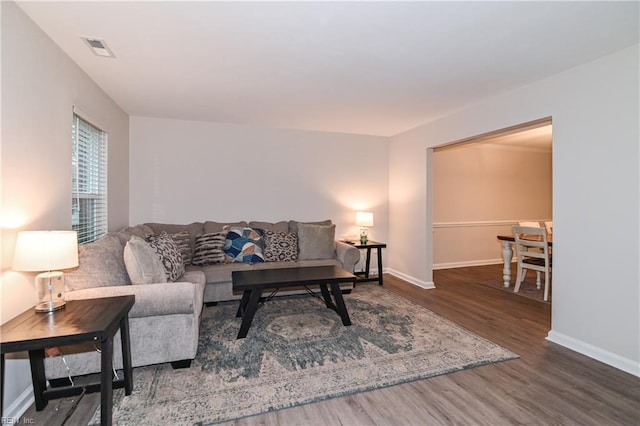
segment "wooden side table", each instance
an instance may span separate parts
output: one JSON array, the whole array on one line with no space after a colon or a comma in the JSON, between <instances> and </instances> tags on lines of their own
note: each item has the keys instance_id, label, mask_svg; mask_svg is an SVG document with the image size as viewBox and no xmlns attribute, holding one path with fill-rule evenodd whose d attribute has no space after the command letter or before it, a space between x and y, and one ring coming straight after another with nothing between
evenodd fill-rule
<instances>
[{"instance_id":1,"label":"wooden side table","mask_svg":"<svg viewBox=\"0 0 640 426\"><path fill-rule=\"evenodd\" d=\"M65 308L51 313L38 313L32 308L0 326L0 343L2 367L2 389L4 390L5 353L28 351L30 361L36 409L40 411L45 408L50 399L101 391L101 425L112 425L112 406L113 388L125 388L126 396L131 394L133 385L128 314L134 304L135 296L128 295L95 299L68 301ZM74 344L85 341L100 342L101 350L101 372L100 383L78 386L69 386L52 389L47 389L44 361L45 348ZM113 349L113 337L119 329L121 333L124 378L120 380L112 380Z\"/></svg>"},{"instance_id":2,"label":"wooden side table","mask_svg":"<svg viewBox=\"0 0 640 426\"><path fill-rule=\"evenodd\" d=\"M356 283L377 281L379 285L383 285L383 278L382 255L382 249L387 247L386 243L379 242L371 240L368 240L366 244L357 243L353 243L353 246L359 249L366 249L366 256L365 271L354 272L357 277ZM378 277L370 277L370 271L371 253L372 249L377 249L377 255Z\"/></svg>"}]
</instances>

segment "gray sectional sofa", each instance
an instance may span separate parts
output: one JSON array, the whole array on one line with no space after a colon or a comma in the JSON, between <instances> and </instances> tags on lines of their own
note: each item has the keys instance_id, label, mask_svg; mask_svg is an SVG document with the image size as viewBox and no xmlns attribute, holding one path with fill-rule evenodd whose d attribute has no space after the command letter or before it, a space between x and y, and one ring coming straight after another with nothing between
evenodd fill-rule
<instances>
[{"instance_id":1,"label":"gray sectional sofa","mask_svg":"<svg viewBox=\"0 0 640 426\"><path fill-rule=\"evenodd\" d=\"M218 302L239 299L242 295L232 293L231 273L237 270L334 265L353 271L360 258L359 250L350 245L335 240L335 226L328 221L302 223L297 221L224 223L211 221L190 223L186 225L150 223L133 226L116 233L111 233L93 243L79 246L79 268L65 274L66 300L74 300L132 294L137 298L129 315L131 340L132 362L134 367L169 362L175 367L188 366L197 353L200 318L204 304L214 304ZM179 248L184 265L183 273L174 280L160 279L154 282L146 264L138 262L139 257L132 256L132 248L141 241L154 241L158 236L171 237ZM100 372L100 355L92 345L78 345L60 348L61 356L47 357L44 363L48 380ZM265 261L247 261L246 253L240 253L233 259L220 257L219 250L204 250L206 237L223 238L228 229L237 230L247 229L258 230L263 240L271 241L272 247L262 247L264 253L252 253L249 259ZM121 369L120 337L118 332L114 341L114 368ZM351 288L350 284L342 287L345 291ZM291 247L290 242L298 247Z\"/></svg>"}]
</instances>

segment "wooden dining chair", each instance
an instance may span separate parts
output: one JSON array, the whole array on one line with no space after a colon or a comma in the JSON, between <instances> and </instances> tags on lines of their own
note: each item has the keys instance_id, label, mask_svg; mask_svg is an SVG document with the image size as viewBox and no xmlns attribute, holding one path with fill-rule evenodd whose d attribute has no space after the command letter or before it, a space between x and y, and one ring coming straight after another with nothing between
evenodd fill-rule
<instances>
[{"instance_id":1,"label":"wooden dining chair","mask_svg":"<svg viewBox=\"0 0 640 426\"><path fill-rule=\"evenodd\" d=\"M540 223L536 221L522 221L517 223L519 224L517 225L524 227L540 227Z\"/></svg>"},{"instance_id":2,"label":"wooden dining chair","mask_svg":"<svg viewBox=\"0 0 640 426\"><path fill-rule=\"evenodd\" d=\"M548 235L553 233L553 222L551 221L545 221L544 224Z\"/></svg>"},{"instance_id":3,"label":"wooden dining chair","mask_svg":"<svg viewBox=\"0 0 640 426\"><path fill-rule=\"evenodd\" d=\"M513 226L515 241L517 264L517 277L514 292L518 292L528 270L533 270L537 272L537 277L536 284L539 289L541 285L540 273L544 273L544 301L548 300L550 274L552 266L552 260L549 249L546 228L542 227L531 227Z\"/></svg>"}]
</instances>

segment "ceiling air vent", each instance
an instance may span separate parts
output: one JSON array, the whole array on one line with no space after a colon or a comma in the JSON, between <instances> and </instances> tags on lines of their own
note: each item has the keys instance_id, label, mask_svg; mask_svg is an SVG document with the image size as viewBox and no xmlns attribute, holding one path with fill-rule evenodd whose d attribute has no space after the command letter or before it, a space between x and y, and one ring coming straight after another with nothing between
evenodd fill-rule
<instances>
[{"instance_id":1,"label":"ceiling air vent","mask_svg":"<svg viewBox=\"0 0 640 426\"><path fill-rule=\"evenodd\" d=\"M111 50L106 44L103 40L95 38L89 37L81 37L84 42L88 45L95 55L103 57L108 57L115 58L115 56Z\"/></svg>"}]
</instances>

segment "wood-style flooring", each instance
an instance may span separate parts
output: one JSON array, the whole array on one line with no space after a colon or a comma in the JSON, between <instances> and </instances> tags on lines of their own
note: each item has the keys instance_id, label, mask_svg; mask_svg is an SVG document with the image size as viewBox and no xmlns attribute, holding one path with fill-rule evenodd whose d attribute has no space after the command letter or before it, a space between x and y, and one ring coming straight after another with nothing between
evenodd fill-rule
<instances>
[{"instance_id":1,"label":"wood-style flooring","mask_svg":"<svg viewBox=\"0 0 640 426\"><path fill-rule=\"evenodd\" d=\"M551 425L640 425L640 379L545 340L550 327L551 306L506 292L476 284L502 275L500 265L434 271L435 290L421 289L392 276L385 276L385 287L417 303L518 354L518 359L404 384L242 419L228 424L247 426L254 425ZM85 425L99 404L99 394L90 394L78 399L70 398L52 401L43 412L37 412L32 406L24 416L38 425Z\"/></svg>"}]
</instances>

